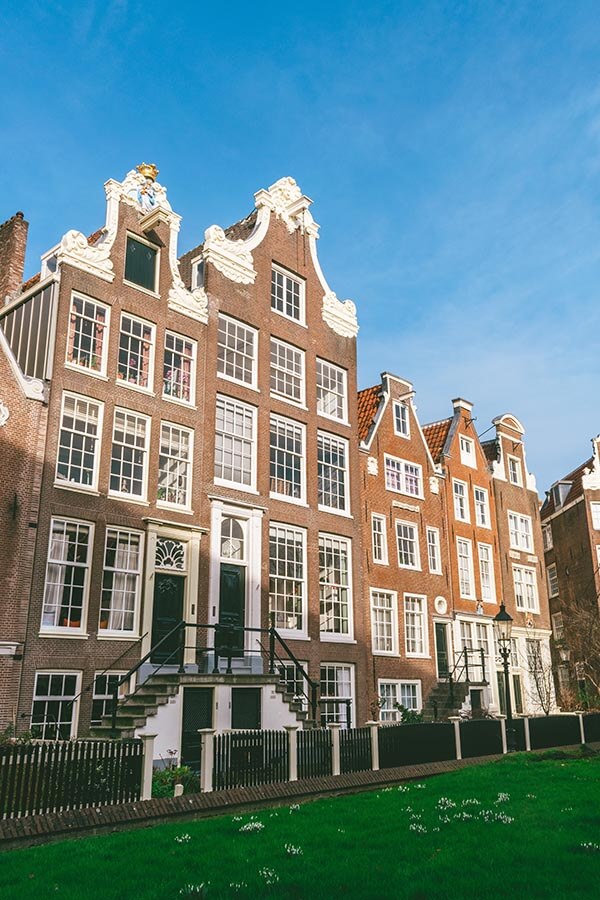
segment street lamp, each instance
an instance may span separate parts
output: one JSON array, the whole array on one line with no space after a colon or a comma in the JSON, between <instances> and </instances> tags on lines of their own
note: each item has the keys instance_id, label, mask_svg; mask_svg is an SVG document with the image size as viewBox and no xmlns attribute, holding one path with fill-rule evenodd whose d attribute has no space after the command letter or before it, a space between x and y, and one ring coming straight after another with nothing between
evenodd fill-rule
<instances>
[{"instance_id":1,"label":"street lamp","mask_svg":"<svg viewBox=\"0 0 600 900\"><path fill-rule=\"evenodd\" d=\"M507 752L512 752L516 749L513 723L509 675L509 663L511 651L511 636L513 620L510 614L506 611L504 603L501 603L499 613L493 618L493 627L503 666L505 690L506 715L507 721L506 733L507 741Z\"/></svg>"}]
</instances>

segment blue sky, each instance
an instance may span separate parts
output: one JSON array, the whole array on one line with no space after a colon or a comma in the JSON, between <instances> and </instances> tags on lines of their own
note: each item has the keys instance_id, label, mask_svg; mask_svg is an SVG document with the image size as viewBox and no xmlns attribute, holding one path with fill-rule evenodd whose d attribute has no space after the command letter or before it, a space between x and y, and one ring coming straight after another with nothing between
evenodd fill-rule
<instances>
[{"instance_id":1,"label":"blue sky","mask_svg":"<svg viewBox=\"0 0 600 900\"><path fill-rule=\"evenodd\" d=\"M422 422L448 416L455 395L474 401L480 433L496 414L511 411L526 424L529 461L542 491L590 454L589 439L600 431L600 11L596 2L382 2L226 3L159 3L124 0L25 3L0 8L0 175L1 221L22 208L31 224L27 274L37 271L39 255L71 227L89 233L104 221L103 181L122 176L141 160L157 162L174 208L183 216L180 251L199 243L208 224L228 225L251 210L254 191L290 174L314 201L313 214L321 226L320 259L333 290L359 306L359 386L376 383L384 367L414 382Z\"/></svg>"}]
</instances>

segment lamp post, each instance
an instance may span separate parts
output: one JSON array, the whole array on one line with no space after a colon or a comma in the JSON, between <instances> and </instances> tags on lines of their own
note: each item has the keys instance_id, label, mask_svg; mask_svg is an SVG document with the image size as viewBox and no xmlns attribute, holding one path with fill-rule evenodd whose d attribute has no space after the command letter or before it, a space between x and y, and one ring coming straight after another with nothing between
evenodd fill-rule
<instances>
[{"instance_id":1,"label":"lamp post","mask_svg":"<svg viewBox=\"0 0 600 900\"><path fill-rule=\"evenodd\" d=\"M506 611L504 603L501 603L499 612L493 619L494 632L502 661L504 676L507 725L506 730L507 752L514 752L516 748L512 712L509 675L509 663L511 651L511 636L513 620L510 614Z\"/></svg>"}]
</instances>

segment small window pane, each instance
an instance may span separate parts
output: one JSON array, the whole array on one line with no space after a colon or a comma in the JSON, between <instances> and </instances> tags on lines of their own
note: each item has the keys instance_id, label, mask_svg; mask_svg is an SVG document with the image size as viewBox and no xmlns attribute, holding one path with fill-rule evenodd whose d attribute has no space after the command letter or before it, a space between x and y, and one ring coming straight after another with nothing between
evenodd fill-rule
<instances>
[{"instance_id":1,"label":"small window pane","mask_svg":"<svg viewBox=\"0 0 600 900\"><path fill-rule=\"evenodd\" d=\"M153 292L156 290L156 280L157 250L128 236L126 248L125 280Z\"/></svg>"}]
</instances>

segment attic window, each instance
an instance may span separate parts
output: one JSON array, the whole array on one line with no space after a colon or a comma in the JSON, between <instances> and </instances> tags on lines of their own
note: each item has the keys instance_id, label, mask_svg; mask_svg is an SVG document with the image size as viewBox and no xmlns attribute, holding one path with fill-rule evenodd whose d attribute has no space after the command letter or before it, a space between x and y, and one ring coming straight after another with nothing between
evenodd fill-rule
<instances>
[{"instance_id":1,"label":"attic window","mask_svg":"<svg viewBox=\"0 0 600 900\"><path fill-rule=\"evenodd\" d=\"M157 266L158 250L147 243L129 236L127 238L124 280L128 282L156 294L157 280Z\"/></svg>"},{"instance_id":2,"label":"attic window","mask_svg":"<svg viewBox=\"0 0 600 900\"><path fill-rule=\"evenodd\" d=\"M570 491L572 484L571 482L559 482L552 487L551 491L555 508L561 507L564 503Z\"/></svg>"},{"instance_id":3,"label":"attic window","mask_svg":"<svg viewBox=\"0 0 600 900\"><path fill-rule=\"evenodd\" d=\"M509 480L513 485L522 486L522 473L521 462L519 458L508 455L507 459L508 473Z\"/></svg>"}]
</instances>

